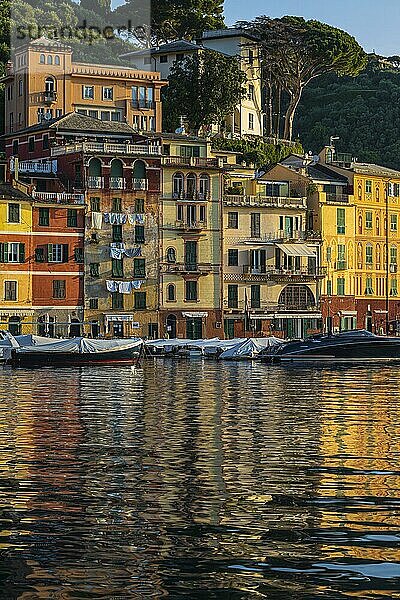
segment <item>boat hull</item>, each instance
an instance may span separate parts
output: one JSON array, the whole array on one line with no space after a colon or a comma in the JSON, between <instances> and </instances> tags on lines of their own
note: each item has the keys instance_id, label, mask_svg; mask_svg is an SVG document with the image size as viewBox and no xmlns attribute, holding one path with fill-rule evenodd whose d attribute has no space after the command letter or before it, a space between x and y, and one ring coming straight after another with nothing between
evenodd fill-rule
<instances>
[{"instance_id":1,"label":"boat hull","mask_svg":"<svg viewBox=\"0 0 400 600\"><path fill-rule=\"evenodd\" d=\"M40 352L36 351L31 353L27 352L21 353L13 352L12 361L13 366L28 367L37 367L48 366L67 367L78 366L101 365L109 364L110 365L127 364L134 365L138 363L140 359L140 354L137 349L122 349L124 350L109 351L93 353L86 353Z\"/></svg>"}]
</instances>

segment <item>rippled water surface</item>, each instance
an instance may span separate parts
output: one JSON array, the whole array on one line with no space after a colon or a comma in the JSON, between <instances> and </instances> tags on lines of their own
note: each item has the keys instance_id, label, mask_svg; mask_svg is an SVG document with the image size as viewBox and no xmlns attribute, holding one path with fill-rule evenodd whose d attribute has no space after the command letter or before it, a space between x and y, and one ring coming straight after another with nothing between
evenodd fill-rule
<instances>
[{"instance_id":1,"label":"rippled water surface","mask_svg":"<svg viewBox=\"0 0 400 600\"><path fill-rule=\"evenodd\" d=\"M6 599L105 599L148 598L229 599L400 598L400 368L299 369L255 364L223 364L210 361L160 361L149 361L133 374L130 367L27 370L0 369L0 597Z\"/></svg>"}]
</instances>

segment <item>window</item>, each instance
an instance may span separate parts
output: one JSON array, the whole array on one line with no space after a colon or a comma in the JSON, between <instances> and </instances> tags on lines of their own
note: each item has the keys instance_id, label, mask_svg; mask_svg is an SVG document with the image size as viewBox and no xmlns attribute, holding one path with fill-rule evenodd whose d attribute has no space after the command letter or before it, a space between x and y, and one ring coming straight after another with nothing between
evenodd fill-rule
<instances>
[{"instance_id":1,"label":"window","mask_svg":"<svg viewBox=\"0 0 400 600\"><path fill-rule=\"evenodd\" d=\"M261 237L260 228L260 213L252 213L251 216L251 237L255 238L259 238Z\"/></svg>"},{"instance_id":2,"label":"window","mask_svg":"<svg viewBox=\"0 0 400 600\"><path fill-rule=\"evenodd\" d=\"M180 148L180 156L183 157L189 158L190 157L200 157L200 146L193 146L181 145Z\"/></svg>"},{"instance_id":3,"label":"window","mask_svg":"<svg viewBox=\"0 0 400 600\"><path fill-rule=\"evenodd\" d=\"M101 212L100 203L100 197L91 197L90 200L90 210L93 212Z\"/></svg>"},{"instance_id":4,"label":"window","mask_svg":"<svg viewBox=\"0 0 400 600\"><path fill-rule=\"evenodd\" d=\"M391 246L390 251L390 271L393 272L397 272L397 247L395 246Z\"/></svg>"},{"instance_id":5,"label":"window","mask_svg":"<svg viewBox=\"0 0 400 600\"><path fill-rule=\"evenodd\" d=\"M122 278L124 277L123 260L121 259L116 259L112 258L112 275L113 277Z\"/></svg>"},{"instance_id":6,"label":"window","mask_svg":"<svg viewBox=\"0 0 400 600\"><path fill-rule=\"evenodd\" d=\"M17 242L6 242L0 244L0 262L5 263L23 263L25 260L25 244Z\"/></svg>"},{"instance_id":7,"label":"window","mask_svg":"<svg viewBox=\"0 0 400 600\"><path fill-rule=\"evenodd\" d=\"M110 121L110 112L108 111L101 111L101 115L100 117L102 121Z\"/></svg>"},{"instance_id":8,"label":"window","mask_svg":"<svg viewBox=\"0 0 400 600\"><path fill-rule=\"evenodd\" d=\"M83 264L84 262L84 251L82 247L76 247L74 250L74 258L75 262L79 264Z\"/></svg>"},{"instance_id":9,"label":"window","mask_svg":"<svg viewBox=\"0 0 400 600\"><path fill-rule=\"evenodd\" d=\"M18 155L19 151L19 144L18 140L14 140L13 143L13 155Z\"/></svg>"},{"instance_id":10,"label":"window","mask_svg":"<svg viewBox=\"0 0 400 600\"><path fill-rule=\"evenodd\" d=\"M176 294L175 285L173 284L169 284L167 287L167 300L171 302L176 300Z\"/></svg>"},{"instance_id":11,"label":"window","mask_svg":"<svg viewBox=\"0 0 400 600\"><path fill-rule=\"evenodd\" d=\"M50 145L49 144L49 138L48 134L44 134L42 140L42 147L44 150L49 149Z\"/></svg>"},{"instance_id":12,"label":"window","mask_svg":"<svg viewBox=\"0 0 400 600\"><path fill-rule=\"evenodd\" d=\"M90 117L98 119L98 111L96 110L90 109L89 111L88 109L88 114Z\"/></svg>"},{"instance_id":13,"label":"window","mask_svg":"<svg viewBox=\"0 0 400 600\"><path fill-rule=\"evenodd\" d=\"M53 280L53 298L58 299L65 299L66 295L66 281L64 280Z\"/></svg>"},{"instance_id":14,"label":"window","mask_svg":"<svg viewBox=\"0 0 400 600\"><path fill-rule=\"evenodd\" d=\"M67 212L67 227L72 227L76 228L78 223L78 211L75 209L68 209Z\"/></svg>"},{"instance_id":15,"label":"window","mask_svg":"<svg viewBox=\"0 0 400 600\"><path fill-rule=\"evenodd\" d=\"M340 296L346 295L345 294L345 278L338 278L337 281L337 295Z\"/></svg>"},{"instance_id":16,"label":"window","mask_svg":"<svg viewBox=\"0 0 400 600\"><path fill-rule=\"evenodd\" d=\"M124 308L124 301L123 294L119 292L113 292L112 295L112 309L118 310Z\"/></svg>"},{"instance_id":17,"label":"window","mask_svg":"<svg viewBox=\"0 0 400 600\"><path fill-rule=\"evenodd\" d=\"M373 295L372 278L373 277L367 277L366 280L365 295Z\"/></svg>"},{"instance_id":18,"label":"window","mask_svg":"<svg viewBox=\"0 0 400 600\"><path fill-rule=\"evenodd\" d=\"M185 252L184 260L185 262L185 266L186 270L191 271L196 271L198 267L197 262L198 252L197 241L187 241L184 248Z\"/></svg>"},{"instance_id":19,"label":"window","mask_svg":"<svg viewBox=\"0 0 400 600\"><path fill-rule=\"evenodd\" d=\"M249 129L252 130L254 129L254 115L253 113L249 113Z\"/></svg>"},{"instance_id":20,"label":"window","mask_svg":"<svg viewBox=\"0 0 400 600\"><path fill-rule=\"evenodd\" d=\"M143 258L135 258L134 261L133 276L136 277L145 277L146 275L145 263L145 259Z\"/></svg>"},{"instance_id":21,"label":"window","mask_svg":"<svg viewBox=\"0 0 400 600\"><path fill-rule=\"evenodd\" d=\"M228 308L238 308L238 285L236 284L232 284L228 285Z\"/></svg>"},{"instance_id":22,"label":"window","mask_svg":"<svg viewBox=\"0 0 400 600\"><path fill-rule=\"evenodd\" d=\"M369 194L372 193L372 181L370 180L366 180L365 185L365 192Z\"/></svg>"},{"instance_id":23,"label":"window","mask_svg":"<svg viewBox=\"0 0 400 600\"><path fill-rule=\"evenodd\" d=\"M8 223L20 223L20 205L18 204L17 204L12 203L8 204Z\"/></svg>"},{"instance_id":24,"label":"window","mask_svg":"<svg viewBox=\"0 0 400 600\"><path fill-rule=\"evenodd\" d=\"M372 213L371 211L367 211L365 214L365 225L366 229L372 229L373 223Z\"/></svg>"},{"instance_id":25,"label":"window","mask_svg":"<svg viewBox=\"0 0 400 600\"><path fill-rule=\"evenodd\" d=\"M45 248L42 246L41 248L40 246L35 249L35 261L38 262L42 263L45 262Z\"/></svg>"},{"instance_id":26,"label":"window","mask_svg":"<svg viewBox=\"0 0 400 600\"><path fill-rule=\"evenodd\" d=\"M68 244L48 244L48 262L52 262L63 263L68 262Z\"/></svg>"},{"instance_id":27,"label":"window","mask_svg":"<svg viewBox=\"0 0 400 600\"><path fill-rule=\"evenodd\" d=\"M53 63L53 57L50 55L48 55L47 59L47 63L48 65L52 65Z\"/></svg>"},{"instance_id":28,"label":"window","mask_svg":"<svg viewBox=\"0 0 400 600\"><path fill-rule=\"evenodd\" d=\"M238 250L236 249L228 249L228 266L238 266Z\"/></svg>"},{"instance_id":29,"label":"window","mask_svg":"<svg viewBox=\"0 0 400 600\"><path fill-rule=\"evenodd\" d=\"M390 296L396 296L398 295L397 280L396 278L392 278L390 282Z\"/></svg>"},{"instance_id":30,"label":"window","mask_svg":"<svg viewBox=\"0 0 400 600\"><path fill-rule=\"evenodd\" d=\"M345 245L339 244L338 243L337 252L337 269L340 270L346 269Z\"/></svg>"},{"instance_id":31,"label":"window","mask_svg":"<svg viewBox=\"0 0 400 600\"><path fill-rule=\"evenodd\" d=\"M84 85L82 88L82 95L83 99L94 99L94 86L90 86Z\"/></svg>"},{"instance_id":32,"label":"window","mask_svg":"<svg viewBox=\"0 0 400 600\"><path fill-rule=\"evenodd\" d=\"M39 207L39 225L42 226L49 226L49 220L50 222L49 215L49 208L43 207Z\"/></svg>"},{"instance_id":33,"label":"window","mask_svg":"<svg viewBox=\"0 0 400 600\"><path fill-rule=\"evenodd\" d=\"M160 63L164 63L162 64L168 63L168 55L160 55Z\"/></svg>"},{"instance_id":34,"label":"window","mask_svg":"<svg viewBox=\"0 0 400 600\"><path fill-rule=\"evenodd\" d=\"M188 301L197 301L198 297L198 282L196 281L186 281L185 284L185 300Z\"/></svg>"},{"instance_id":35,"label":"window","mask_svg":"<svg viewBox=\"0 0 400 600\"><path fill-rule=\"evenodd\" d=\"M103 87L103 100L113 100L113 88L111 87Z\"/></svg>"},{"instance_id":36,"label":"window","mask_svg":"<svg viewBox=\"0 0 400 600\"><path fill-rule=\"evenodd\" d=\"M210 190L210 179L208 175L206 174L201 174L199 180L199 199L204 199L204 200L208 198Z\"/></svg>"},{"instance_id":37,"label":"window","mask_svg":"<svg viewBox=\"0 0 400 600\"><path fill-rule=\"evenodd\" d=\"M40 64L45 64L45 56L44 54L40 54L40 58L39 60Z\"/></svg>"},{"instance_id":38,"label":"window","mask_svg":"<svg viewBox=\"0 0 400 600\"><path fill-rule=\"evenodd\" d=\"M326 250L326 260L329 264L331 262L332 258L332 249L331 247L327 247Z\"/></svg>"},{"instance_id":39,"label":"window","mask_svg":"<svg viewBox=\"0 0 400 600\"><path fill-rule=\"evenodd\" d=\"M175 173L173 176L173 197L176 198L180 198L182 195L184 187L184 177L182 173Z\"/></svg>"},{"instance_id":40,"label":"window","mask_svg":"<svg viewBox=\"0 0 400 600\"><path fill-rule=\"evenodd\" d=\"M332 282L333 281L329 280L327 282L327 295L330 296L332 295Z\"/></svg>"},{"instance_id":41,"label":"window","mask_svg":"<svg viewBox=\"0 0 400 600\"><path fill-rule=\"evenodd\" d=\"M251 285L251 308L257 309L261 307L261 296L260 289L261 291L260 285Z\"/></svg>"},{"instance_id":42,"label":"window","mask_svg":"<svg viewBox=\"0 0 400 600\"><path fill-rule=\"evenodd\" d=\"M146 292L135 292L134 295L134 309L146 309Z\"/></svg>"},{"instance_id":43,"label":"window","mask_svg":"<svg viewBox=\"0 0 400 600\"><path fill-rule=\"evenodd\" d=\"M249 53L248 58L249 65L253 65L254 61L254 54L253 50L249 49Z\"/></svg>"},{"instance_id":44,"label":"window","mask_svg":"<svg viewBox=\"0 0 400 600\"><path fill-rule=\"evenodd\" d=\"M397 214L391 214L390 217L390 230L393 231L397 231L398 227L397 225L398 221Z\"/></svg>"},{"instance_id":45,"label":"window","mask_svg":"<svg viewBox=\"0 0 400 600\"><path fill-rule=\"evenodd\" d=\"M371 244L367 244L366 247L366 265L372 265L373 263L373 248Z\"/></svg>"},{"instance_id":46,"label":"window","mask_svg":"<svg viewBox=\"0 0 400 600\"><path fill-rule=\"evenodd\" d=\"M135 213L143 214L145 212L144 203L144 199L142 198L136 198L135 201Z\"/></svg>"},{"instance_id":47,"label":"window","mask_svg":"<svg viewBox=\"0 0 400 600\"><path fill-rule=\"evenodd\" d=\"M120 198L114 198L113 197L112 202L111 212L115 213L117 212L121 212L122 210L122 199Z\"/></svg>"},{"instance_id":48,"label":"window","mask_svg":"<svg viewBox=\"0 0 400 600\"><path fill-rule=\"evenodd\" d=\"M89 268L90 272L90 276L94 278L98 278L100 275L100 271L99 273L100 264L98 263L90 263Z\"/></svg>"},{"instance_id":49,"label":"window","mask_svg":"<svg viewBox=\"0 0 400 600\"><path fill-rule=\"evenodd\" d=\"M5 281L4 284L4 300L7 301L17 301L17 281Z\"/></svg>"},{"instance_id":50,"label":"window","mask_svg":"<svg viewBox=\"0 0 400 600\"><path fill-rule=\"evenodd\" d=\"M340 234L345 234L345 209L343 208L337 208L337 233Z\"/></svg>"},{"instance_id":51,"label":"window","mask_svg":"<svg viewBox=\"0 0 400 600\"><path fill-rule=\"evenodd\" d=\"M254 100L254 85L249 85L248 92L248 99L253 100Z\"/></svg>"},{"instance_id":52,"label":"window","mask_svg":"<svg viewBox=\"0 0 400 600\"><path fill-rule=\"evenodd\" d=\"M167 249L166 258L166 259L168 263L175 263L176 261L176 252L175 248L171 247Z\"/></svg>"},{"instance_id":53,"label":"window","mask_svg":"<svg viewBox=\"0 0 400 600\"><path fill-rule=\"evenodd\" d=\"M139 244L145 242L145 229L143 225L135 225L135 243Z\"/></svg>"},{"instance_id":54,"label":"window","mask_svg":"<svg viewBox=\"0 0 400 600\"><path fill-rule=\"evenodd\" d=\"M30 152L34 152L35 148L35 138L33 137L29 137L28 140L28 151Z\"/></svg>"},{"instance_id":55,"label":"window","mask_svg":"<svg viewBox=\"0 0 400 600\"><path fill-rule=\"evenodd\" d=\"M92 298L90 299L89 300L89 308L93 310L97 310L98 308L98 298Z\"/></svg>"},{"instance_id":56,"label":"window","mask_svg":"<svg viewBox=\"0 0 400 600\"><path fill-rule=\"evenodd\" d=\"M54 64L56 65L60 65L60 57L57 55L56 55L54 60Z\"/></svg>"},{"instance_id":57,"label":"window","mask_svg":"<svg viewBox=\"0 0 400 600\"><path fill-rule=\"evenodd\" d=\"M228 212L228 222L227 227L230 228L234 229L238 229L238 212Z\"/></svg>"},{"instance_id":58,"label":"window","mask_svg":"<svg viewBox=\"0 0 400 600\"><path fill-rule=\"evenodd\" d=\"M116 224L112 225L112 241L116 243L121 243L123 240L123 226L120 224Z\"/></svg>"}]
</instances>

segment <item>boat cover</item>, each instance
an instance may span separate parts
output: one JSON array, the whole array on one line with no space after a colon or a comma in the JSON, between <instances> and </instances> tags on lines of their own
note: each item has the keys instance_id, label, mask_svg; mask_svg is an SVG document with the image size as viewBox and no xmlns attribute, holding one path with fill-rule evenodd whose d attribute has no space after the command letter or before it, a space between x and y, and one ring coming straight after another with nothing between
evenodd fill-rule
<instances>
[{"instance_id":1,"label":"boat cover","mask_svg":"<svg viewBox=\"0 0 400 600\"><path fill-rule=\"evenodd\" d=\"M22 346L16 349L17 353L51 352L77 354L90 354L117 351L139 347L143 344L141 339L135 338L116 340L102 340L77 337L79 338L61 339L47 343L28 346Z\"/></svg>"},{"instance_id":2,"label":"boat cover","mask_svg":"<svg viewBox=\"0 0 400 600\"><path fill-rule=\"evenodd\" d=\"M223 360L246 358L253 358L259 355L264 350L267 348L280 345L283 341L272 336L265 338L249 338L228 349L221 354L219 358Z\"/></svg>"}]
</instances>

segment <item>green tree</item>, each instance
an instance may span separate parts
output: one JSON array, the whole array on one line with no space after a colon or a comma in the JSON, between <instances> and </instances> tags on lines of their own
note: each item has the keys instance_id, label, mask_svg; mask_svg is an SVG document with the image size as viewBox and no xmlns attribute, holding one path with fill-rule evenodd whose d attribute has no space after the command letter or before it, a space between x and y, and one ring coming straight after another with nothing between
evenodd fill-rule
<instances>
[{"instance_id":1,"label":"green tree","mask_svg":"<svg viewBox=\"0 0 400 600\"><path fill-rule=\"evenodd\" d=\"M184 116L192 133L197 133L202 128L209 128L212 124L221 122L224 117L231 113L246 93L245 87L246 77L241 70L238 60L234 57L229 57L210 50L203 50L174 64L168 79L169 84L163 95L164 104L165 124L170 130L174 130L179 124L179 117Z\"/></svg>"},{"instance_id":2,"label":"green tree","mask_svg":"<svg viewBox=\"0 0 400 600\"><path fill-rule=\"evenodd\" d=\"M136 37L142 42L155 45L179 39L192 39L200 36L203 30L224 28L223 9L224 0L151 0L150 10L152 14L147 14L141 9L142 3L137 0L127 0L125 4L117 8L113 13L115 23L122 20L126 22L129 20L136 24L147 17L150 23L142 22L142 35L136 33ZM147 36L143 33L147 29Z\"/></svg>"},{"instance_id":3,"label":"green tree","mask_svg":"<svg viewBox=\"0 0 400 600\"><path fill-rule=\"evenodd\" d=\"M80 0L80 6L84 9L91 11L97 14L103 16L108 16L111 12L111 0Z\"/></svg>"},{"instance_id":4,"label":"green tree","mask_svg":"<svg viewBox=\"0 0 400 600\"><path fill-rule=\"evenodd\" d=\"M315 20L306 21L305 18L288 16L278 19L262 16L249 23L245 22L239 25L250 30L259 41L263 70L262 76L269 90L284 90L288 98L285 115L284 138L290 140L292 139L294 117L304 89L312 80L326 73L333 72L340 76L356 76L366 67L367 61L365 53L354 37L341 30Z\"/></svg>"}]
</instances>

